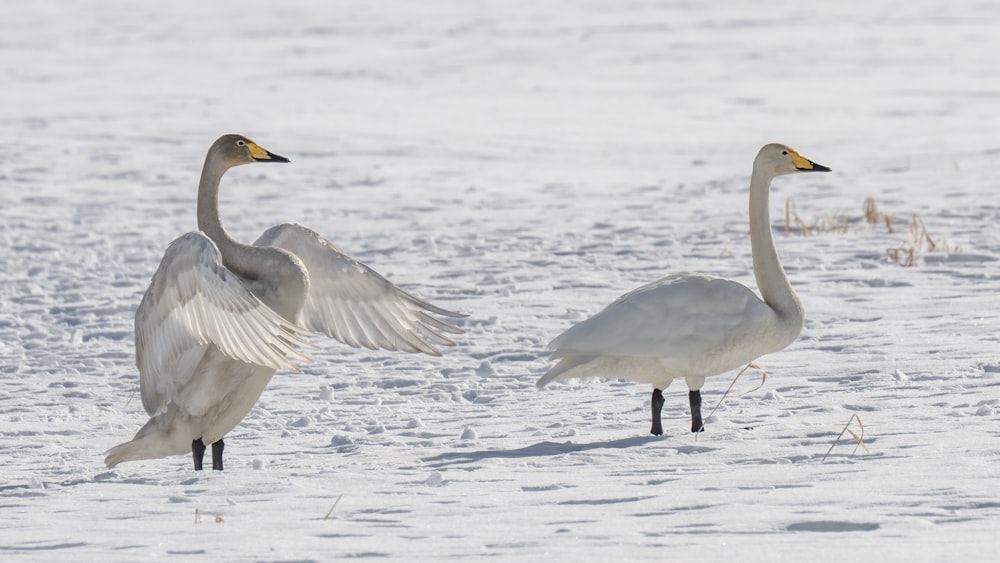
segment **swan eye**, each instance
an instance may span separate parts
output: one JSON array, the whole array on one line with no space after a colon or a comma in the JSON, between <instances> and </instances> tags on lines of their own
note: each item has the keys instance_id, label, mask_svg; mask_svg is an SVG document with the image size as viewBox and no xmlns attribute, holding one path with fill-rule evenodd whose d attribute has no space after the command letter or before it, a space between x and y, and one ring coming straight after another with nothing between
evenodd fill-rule
<instances>
[{"instance_id":1,"label":"swan eye","mask_svg":"<svg viewBox=\"0 0 1000 563\"><path fill-rule=\"evenodd\" d=\"M788 155L788 151L787 150L783 150L782 153L782 155Z\"/></svg>"},{"instance_id":2,"label":"swan eye","mask_svg":"<svg viewBox=\"0 0 1000 563\"><path fill-rule=\"evenodd\" d=\"M247 144L242 140L238 140L236 144L238 145L236 146L244 146Z\"/></svg>"}]
</instances>

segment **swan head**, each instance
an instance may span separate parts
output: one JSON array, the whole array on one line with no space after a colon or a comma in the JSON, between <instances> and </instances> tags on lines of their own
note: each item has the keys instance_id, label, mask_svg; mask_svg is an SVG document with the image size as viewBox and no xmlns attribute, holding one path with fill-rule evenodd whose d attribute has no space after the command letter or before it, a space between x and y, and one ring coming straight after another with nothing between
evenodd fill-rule
<instances>
[{"instance_id":1,"label":"swan head","mask_svg":"<svg viewBox=\"0 0 1000 563\"><path fill-rule=\"evenodd\" d=\"M219 138L212 146L209 151L210 158L217 159L227 167L231 167L256 162L271 162L286 163L290 161L286 158L270 152L245 136L234 134L228 134Z\"/></svg>"},{"instance_id":2,"label":"swan head","mask_svg":"<svg viewBox=\"0 0 1000 563\"><path fill-rule=\"evenodd\" d=\"M831 168L815 163L801 155L792 149L782 144L773 143L763 146L754 161L754 170L766 173L772 176L776 176L804 172L829 172Z\"/></svg>"}]
</instances>

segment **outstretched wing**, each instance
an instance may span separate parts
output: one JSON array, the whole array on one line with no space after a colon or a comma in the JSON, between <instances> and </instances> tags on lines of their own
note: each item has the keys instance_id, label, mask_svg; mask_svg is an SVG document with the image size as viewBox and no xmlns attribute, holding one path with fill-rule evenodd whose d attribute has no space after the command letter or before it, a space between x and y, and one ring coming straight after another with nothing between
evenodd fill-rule
<instances>
[{"instance_id":1,"label":"outstretched wing","mask_svg":"<svg viewBox=\"0 0 1000 563\"><path fill-rule=\"evenodd\" d=\"M221 254L213 241L201 233L193 232L182 236L170 244L138 308L135 319L136 361L140 374L140 388L144 407L150 415L158 414L175 396L176 390L188 382L208 346L213 345L230 357L248 363L279 369L299 370L290 358L308 362L309 358L296 351L295 346L310 346L303 338L303 331L269 308L250 292L241 278L224 267Z\"/></svg>"},{"instance_id":2,"label":"outstretched wing","mask_svg":"<svg viewBox=\"0 0 1000 563\"><path fill-rule=\"evenodd\" d=\"M306 302L300 317L300 324L311 330L324 333L350 346L423 353L439 357L436 345L453 346L454 342L442 333L460 334L464 331L431 315L460 318L465 316L432 305L400 289L375 271L345 254L314 231L297 224L283 224L270 228L254 243L259 246L276 246L294 254L304 263L309 275L310 285Z\"/></svg>"}]
</instances>

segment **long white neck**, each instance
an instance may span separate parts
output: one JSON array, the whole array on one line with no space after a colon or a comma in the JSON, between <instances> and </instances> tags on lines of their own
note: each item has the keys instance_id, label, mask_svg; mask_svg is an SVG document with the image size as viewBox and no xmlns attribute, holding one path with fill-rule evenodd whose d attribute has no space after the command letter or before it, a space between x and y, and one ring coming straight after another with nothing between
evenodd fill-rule
<instances>
[{"instance_id":1,"label":"long white neck","mask_svg":"<svg viewBox=\"0 0 1000 563\"><path fill-rule=\"evenodd\" d=\"M254 247L237 242L228 233L222 225L219 212L218 197L220 182L228 167L217 159L213 159L210 153L206 158L203 168L199 186L197 205L197 214L198 228L216 243L223 257L225 265L230 269L244 277L254 279L253 275L247 275L246 266L251 263Z\"/></svg>"},{"instance_id":2,"label":"long white neck","mask_svg":"<svg viewBox=\"0 0 1000 563\"><path fill-rule=\"evenodd\" d=\"M750 184L749 207L750 234L755 278L763 299L777 314L782 323L790 327L797 326L796 335L801 327L804 317L804 312L800 301L791 286L781 264L773 241L769 216L769 192L772 176L765 172L758 172L755 167Z\"/></svg>"},{"instance_id":3,"label":"long white neck","mask_svg":"<svg viewBox=\"0 0 1000 563\"><path fill-rule=\"evenodd\" d=\"M211 152L205 161L199 186L197 205L198 228L214 241L219 249L226 267L244 279L258 282L249 287L261 300L288 320L294 322L296 314L302 307L308 287L308 279L300 262L288 253L277 248L247 245L236 241L230 236L221 223L218 202L218 195L221 178L229 167L213 158Z\"/></svg>"}]
</instances>

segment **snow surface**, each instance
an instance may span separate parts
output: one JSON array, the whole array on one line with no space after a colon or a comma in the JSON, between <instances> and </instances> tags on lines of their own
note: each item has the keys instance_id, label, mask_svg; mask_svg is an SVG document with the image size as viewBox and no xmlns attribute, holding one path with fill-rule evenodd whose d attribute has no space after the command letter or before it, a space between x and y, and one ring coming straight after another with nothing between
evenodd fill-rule
<instances>
[{"instance_id":1,"label":"snow surface","mask_svg":"<svg viewBox=\"0 0 1000 563\"><path fill-rule=\"evenodd\" d=\"M0 559L49 561L178 559L320 561L340 559L447 560L988 561L1000 551L1000 261L997 163L1000 158L1000 4L993 2L592 1L274 2L31 2L14 0L0 13L0 471ZM223 179L223 219L234 235L249 242L271 224L292 220L312 227L408 290L445 307L470 312L460 344L440 358L353 350L328 340L304 374L279 373L252 412L227 438L227 471L194 473L184 455L104 469L102 451L129 438L144 421L133 360L132 315L168 241L194 228L195 189L204 153L218 134L243 132L293 163L241 167ZM767 381L748 371L698 436L690 434L684 385L669 388L662 437L649 437L649 387L615 380L583 380L536 390L548 340L632 288L678 270L705 271L753 284L745 213L750 164L760 144L784 142L835 172L778 179L771 205L779 252L807 311L806 330L789 349L760 359ZM913 268L888 261L887 250L907 246L912 213L944 247L917 249ZM787 199L804 221L848 220L846 232L782 233ZM893 232L862 220L862 203L868 196L895 219ZM867 453L847 435L822 459L853 414L862 420ZM703 391L707 416L732 378L711 378Z\"/></svg>"}]
</instances>

